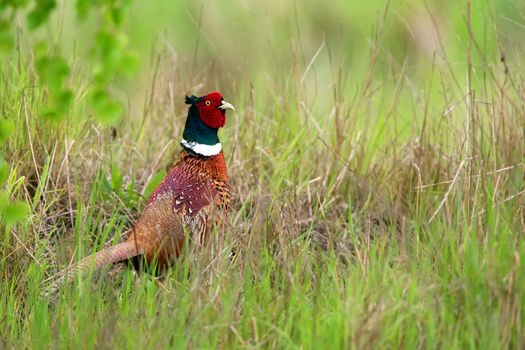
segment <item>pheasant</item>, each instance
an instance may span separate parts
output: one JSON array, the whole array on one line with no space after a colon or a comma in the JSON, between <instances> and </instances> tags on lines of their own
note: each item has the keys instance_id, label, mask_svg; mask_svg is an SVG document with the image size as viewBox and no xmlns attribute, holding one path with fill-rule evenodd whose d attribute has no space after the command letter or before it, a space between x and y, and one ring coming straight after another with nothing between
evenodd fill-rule
<instances>
[{"instance_id":1,"label":"pheasant","mask_svg":"<svg viewBox=\"0 0 525 350\"><path fill-rule=\"evenodd\" d=\"M93 266L98 269L106 265L142 255L148 263L163 267L178 257L184 244L189 240L198 245L202 245L205 241L207 233L214 224L218 224L228 208L230 201L230 192L226 166L221 144L218 137L218 129L224 126L226 109L236 110L232 104L226 102L218 91L204 96L186 96L185 103L190 105L181 142L182 150L179 157L166 176L153 192L148 200L144 210L135 224L131 233L125 242L107 248L83 259L60 274L60 279L54 283L54 290L65 280L69 282L73 279L75 274L85 272Z\"/></svg>"}]
</instances>

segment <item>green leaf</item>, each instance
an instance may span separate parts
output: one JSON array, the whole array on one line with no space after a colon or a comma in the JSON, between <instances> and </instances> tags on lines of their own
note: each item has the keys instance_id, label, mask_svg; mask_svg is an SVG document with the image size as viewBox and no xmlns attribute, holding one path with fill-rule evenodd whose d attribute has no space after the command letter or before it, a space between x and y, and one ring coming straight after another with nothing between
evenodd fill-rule
<instances>
[{"instance_id":1,"label":"green leaf","mask_svg":"<svg viewBox=\"0 0 525 350\"><path fill-rule=\"evenodd\" d=\"M47 119L51 121L58 122L62 120L63 118L63 116L57 112L54 108L46 108L40 115L41 118Z\"/></svg>"},{"instance_id":2,"label":"green leaf","mask_svg":"<svg viewBox=\"0 0 525 350\"><path fill-rule=\"evenodd\" d=\"M102 124L107 125L112 125L117 123L120 119L122 115L123 111L123 107L119 102L115 101L111 101L101 109L97 111L98 119Z\"/></svg>"},{"instance_id":3,"label":"green leaf","mask_svg":"<svg viewBox=\"0 0 525 350\"><path fill-rule=\"evenodd\" d=\"M62 87L64 81L67 77L69 73L69 66L63 58L58 56L45 56L38 59L36 64L38 73L40 77L48 86L52 91L60 91Z\"/></svg>"},{"instance_id":4,"label":"green leaf","mask_svg":"<svg viewBox=\"0 0 525 350\"><path fill-rule=\"evenodd\" d=\"M102 31L97 34L95 41L102 59L104 61L107 57L112 55L114 51L118 49L118 43L115 36L110 33L106 31Z\"/></svg>"},{"instance_id":5,"label":"green leaf","mask_svg":"<svg viewBox=\"0 0 525 350\"><path fill-rule=\"evenodd\" d=\"M96 63L93 67L92 72L94 79L94 80L97 85L102 85L102 86L109 82L112 78L114 74L108 73L108 69L104 64L100 63Z\"/></svg>"},{"instance_id":6,"label":"green leaf","mask_svg":"<svg viewBox=\"0 0 525 350\"><path fill-rule=\"evenodd\" d=\"M131 51L126 53L123 57L121 61L120 66L121 71L129 77L133 75L137 70L139 66L139 57L137 53L135 52L131 52Z\"/></svg>"},{"instance_id":7,"label":"green leaf","mask_svg":"<svg viewBox=\"0 0 525 350\"><path fill-rule=\"evenodd\" d=\"M20 221L26 218L29 212L29 207L26 202L21 201L17 201L11 204L10 204L4 209L3 214L6 224L10 225Z\"/></svg>"},{"instance_id":8,"label":"green leaf","mask_svg":"<svg viewBox=\"0 0 525 350\"><path fill-rule=\"evenodd\" d=\"M102 89L97 89L92 93L91 98L91 106L94 110L96 114L98 121L105 125L109 125L114 124L120 119L123 112L123 107L119 102L111 100L109 95L107 91Z\"/></svg>"},{"instance_id":9,"label":"green leaf","mask_svg":"<svg viewBox=\"0 0 525 350\"><path fill-rule=\"evenodd\" d=\"M15 129L14 124L11 120L4 119L0 119L0 143L4 142L8 139Z\"/></svg>"},{"instance_id":10,"label":"green leaf","mask_svg":"<svg viewBox=\"0 0 525 350\"><path fill-rule=\"evenodd\" d=\"M60 91L55 95L51 93L51 106L44 110L44 111L40 116L52 121L58 122L64 119L65 116L71 106L74 96L72 90L65 89Z\"/></svg>"},{"instance_id":11,"label":"green leaf","mask_svg":"<svg viewBox=\"0 0 525 350\"><path fill-rule=\"evenodd\" d=\"M42 25L46 21L53 10L56 6L55 0L37 0L34 7L29 13L27 17L29 29L35 29Z\"/></svg>"},{"instance_id":12,"label":"green leaf","mask_svg":"<svg viewBox=\"0 0 525 350\"><path fill-rule=\"evenodd\" d=\"M105 105L109 103L110 99L108 94L106 90L99 88L100 89L95 89L91 94L90 100L91 104L91 107L96 111L103 108Z\"/></svg>"},{"instance_id":13,"label":"green leaf","mask_svg":"<svg viewBox=\"0 0 525 350\"><path fill-rule=\"evenodd\" d=\"M53 101L56 108L59 112L63 113L67 113L67 112L71 106L74 96L73 92L71 90L63 89L65 90L60 91L58 95L53 98L54 101Z\"/></svg>"}]
</instances>

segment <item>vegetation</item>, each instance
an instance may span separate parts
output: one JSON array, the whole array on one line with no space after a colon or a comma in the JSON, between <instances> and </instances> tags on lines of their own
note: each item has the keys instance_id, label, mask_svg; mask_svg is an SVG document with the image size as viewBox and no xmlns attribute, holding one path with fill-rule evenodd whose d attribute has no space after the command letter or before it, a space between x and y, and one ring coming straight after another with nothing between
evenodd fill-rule
<instances>
[{"instance_id":1,"label":"vegetation","mask_svg":"<svg viewBox=\"0 0 525 350\"><path fill-rule=\"evenodd\" d=\"M446 348L524 348L525 294L525 201L524 197L525 113L524 47L525 5L520 0L442 1L284 2L231 1L227 2L100 0L96 1L4 0L0 6L1 85L0 90L1 191L0 196L0 348ZM219 134L225 150L234 198L225 238L202 251L188 250L161 279L121 264L62 286L55 297L42 296L54 275L71 262L124 238L152 190L177 156L186 109L184 94L203 94L217 89L237 108Z\"/></svg>"}]
</instances>

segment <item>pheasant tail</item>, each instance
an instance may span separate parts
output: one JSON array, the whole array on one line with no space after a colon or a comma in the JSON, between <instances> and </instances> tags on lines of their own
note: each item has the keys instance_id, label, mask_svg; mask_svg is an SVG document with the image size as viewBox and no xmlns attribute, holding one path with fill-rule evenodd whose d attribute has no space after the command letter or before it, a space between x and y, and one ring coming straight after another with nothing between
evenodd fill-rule
<instances>
[{"instance_id":1,"label":"pheasant tail","mask_svg":"<svg viewBox=\"0 0 525 350\"><path fill-rule=\"evenodd\" d=\"M92 268L96 271L106 265L126 260L141 254L142 252L133 241L127 241L104 249L81 260L77 263L66 269L60 273L58 278L47 291L47 295L54 294L63 283L69 283L74 279L77 274L84 274Z\"/></svg>"}]
</instances>

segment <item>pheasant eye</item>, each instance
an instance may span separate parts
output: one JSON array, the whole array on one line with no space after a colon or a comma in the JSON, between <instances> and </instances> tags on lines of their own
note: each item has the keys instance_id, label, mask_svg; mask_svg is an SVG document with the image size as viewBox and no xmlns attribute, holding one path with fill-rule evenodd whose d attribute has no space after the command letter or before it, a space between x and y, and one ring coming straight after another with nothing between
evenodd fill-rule
<instances>
[{"instance_id":1,"label":"pheasant eye","mask_svg":"<svg viewBox=\"0 0 525 350\"><path fill-rule=\"evenodd\" d=\"M208 100L206 102L205 100L205 105L208 106L212 103Z\"/></svg>"}]
</instances>

